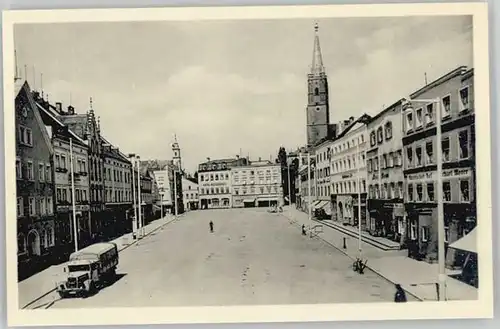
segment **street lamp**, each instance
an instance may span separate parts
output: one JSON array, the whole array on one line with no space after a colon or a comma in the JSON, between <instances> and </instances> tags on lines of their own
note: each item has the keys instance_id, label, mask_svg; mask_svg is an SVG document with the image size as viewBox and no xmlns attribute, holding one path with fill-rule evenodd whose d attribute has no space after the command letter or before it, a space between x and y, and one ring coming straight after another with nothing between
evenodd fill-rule
<instances>
[{"instance_id":1,"label":"street lamp","mask_svg":"<svg viewBox=\"0 0 500 329\"><path fill-rule=\"evenodd\" d=\"M437 205L438 227L438 264L439 273L438 277L439 293L438 299L442 301L446 300L446 283L445 260L445 236L444 213L443 200L442 177L442 144L441 109L441 102L440 98L426 99L412 99L409 97L402 99L402 105L408 109L412 109L411 104L414 103L431 103L436 104L436 136L437 144L436 148L437 158Z\"/></svg>"},{"instance_id":2,"label":"street lamp","mask_svg":"<svg viewBox=\"0 0 500 329\"><path fill-rule=\"evenodd\" d=\"M161 191L160 196L160 200L161 214L161 218L163 218L163 191Z\"/></svg>"},{"instance_id":3,"label":"street lamp","mask_svg":"<svg viewBox=\"0 0 500 329\"><path fill-rule=\"evenodd\" d=\"M141 214L142 212L141 217L142 221L141 223L142 237L146 236L145 235L144 218L145 217L144 215L146 214L142 213L144 211L145 211L146 202L144 201L142 201L141 206L141 210L140 208Z\"/></svg>"},{"instance_id":4,"label":"street lamp","mask_svg":"<svg viewBox=\"0 0 500 329\"><path fill-rule=\"evenodd\" d=\"M75 252L78 251L78 235L79 225L77 226L76 214L75 197L74 171L73 149L73 147L72 138L69 139L70 149L70 159L71 181L71 196L72 204L73 226L73 234L74 238Z\"/></svg>"},{"instance_id":5,"label":"street lamp","mask_svg":"<svg viewBox=\"0 0 500 329\"><path fill-rule=\"evenodd\" d=\"M133 203L134 217L132 225L133 225L132 229L133 233L133 237L135 240L137 233L138 221L138 217L136 205L137 204L136 197L135 176L135 154L131 154L127 155L129 156L132 166L132 185Z\"/></svg>"},{"instance_id":6,"label":"street lamp","mask_svg":"<svg viewBox=\"0 0 500 329\"><path fill-rule=\"evenodd\" d=\"M141 185L140 160L140 156L136 154L135 160L136 158L137 172L137 192L138 198L137 196L138 210L138 226L139 236L142 237L143 230L142 219L142 213L141 206L142 200Z\"/></svg>"},{"instance_id":7,"label":"street lamp","mask_svg":"<svg viewBox=\"0 0 500 329\"><path fill-rule=\"evenodd\" d=\"M174 163L173 167L174 185L174 214L176 219L177 219L178 213L178 209L177 184L177 173L176 166Z\"/></svg>"}]
</instances>

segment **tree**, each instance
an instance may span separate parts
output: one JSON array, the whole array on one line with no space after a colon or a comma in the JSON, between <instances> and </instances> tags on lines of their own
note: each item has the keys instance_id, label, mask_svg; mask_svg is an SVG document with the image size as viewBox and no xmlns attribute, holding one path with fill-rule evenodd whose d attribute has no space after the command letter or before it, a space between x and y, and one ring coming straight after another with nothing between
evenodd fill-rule
<instances>
[{"instance_id":1,"label":"tree","mask_svg":"<svg viewBox=\"0 0 500 329\"><path fill-rule=\"evenodd\" d=\"M198 183L198 171L195 171L194 176L193 174L194 181L195 179Z\"/></svg>"}]
</instances>

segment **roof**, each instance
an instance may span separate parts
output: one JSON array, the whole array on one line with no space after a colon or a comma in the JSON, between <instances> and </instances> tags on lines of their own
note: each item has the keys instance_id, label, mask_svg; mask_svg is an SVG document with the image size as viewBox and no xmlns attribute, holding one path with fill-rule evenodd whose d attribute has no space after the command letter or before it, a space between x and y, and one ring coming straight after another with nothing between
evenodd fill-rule
<instances>
[{"instance_id":1,"label":"roof","mask_svg":"<svg viewBox=\"0 0 500 329\"><path fill-rule=\"evenodd\" d=\"M83 139L78 136L71 130L60 121L51 113L37 102L36 103L36 104L41 114L43 120L43 118L45 118L50 122L62 128L68 128L67 130L70 138L74 138L78 143L82 144L82 146L87 146L87 145Z\"/></svg>"},{"instance_id":2,"label":"roof","mask_svg":"<svg viewBox=\"0 0 500 329\"><path fill-rule=\"evenodd\" d=\"M210 160L199 164L202 165L212 164L227 163L234 162L238 160L237 158L228 158L224 159L220 159Z\"/></svg>"},{"instance_id":3,"label":"roof","mask_svg":"<svg viewBox=\"0 0 500 329\"><path fill-rule=\"evenodd\" d=\"M433 81L424 86L411 94L410 97L412 99L417 97L422 94L439 85L459 75L463 75L468 73L471 70L467 70L467 66L460 66L455 69L447 73Z\"/></svg>"},{"instance_id":4,"label":"roof","mask_svg":"<svg viewBox=\"0 0 500 329\"><path fill-rule=\"evenodd\" d=\"M100 134L101 139L105 145L103 146L111 146L111 149L106 149L108 148L104 147L104 151L103 153L107 155L127 163L131 163L130 162L127 156L123 154L120 150L116 148L106 139L101 135Z\"/></svg>"},{"instance_id":5,"label":"roof","mask_svg":"<svg viewBox=\"0 0 500 329\"><path fill-rule=\"evenodd\" d=\"M85 248L71 254L70 259L77 259L79 255L88 254L101 254L110 250L114 248L116 248L116 244L107 242L105 243L97 243L89 246Z\"/></svg>"}]
</instances>

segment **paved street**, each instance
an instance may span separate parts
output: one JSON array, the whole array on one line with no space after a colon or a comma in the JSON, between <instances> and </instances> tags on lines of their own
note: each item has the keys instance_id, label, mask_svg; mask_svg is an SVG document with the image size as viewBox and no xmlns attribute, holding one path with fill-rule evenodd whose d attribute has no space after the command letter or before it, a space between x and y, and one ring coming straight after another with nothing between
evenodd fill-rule
<instances>
[{"instance_id":1,"label":"paved street","mask_svg":"<svg viewBox=\"0 0 500 329\"><path fill-rule=\"evenodd\" d=\"M87 307L193 306L208 305L361 302L393 301L394 286L371 271L361 275L352 271L350 259L333 248L317 239L305 237L281 215L267 213L265 209L229 209L191 212L185 215L182 219L163 228L121 254L118 273L121 277L118 281L102 290L96 295L85 299L77 298L58 300L52 307L58 308ZM215 233L209 233L208 224L211 219L215 225Z\"/></svg>"}]
</instances>

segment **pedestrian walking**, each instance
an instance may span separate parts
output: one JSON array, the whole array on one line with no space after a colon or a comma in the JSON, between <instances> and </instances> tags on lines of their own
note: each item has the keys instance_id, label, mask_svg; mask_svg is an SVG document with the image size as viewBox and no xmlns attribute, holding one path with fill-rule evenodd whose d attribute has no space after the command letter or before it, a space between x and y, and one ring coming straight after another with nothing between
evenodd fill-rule
<instances>
[{"instance_id":1,"label":"pedestrian walking","mask_svg":"<svg viewBox=\"0 0 500 329\"><path fill-rule=\"evenodd\" d=\"M305 237L306 233L305 226L303 223L302 228L302 235L304 235Z\"/></svg>"},{"instance_id":2,"label":"pedestrian walking","mask_svg":"<svg viewBox=\"0 0 500 329\"><path fill-rule=\"evenodd\" d=\"M210 230L210 232L213 233L214 229L214 225L212 221L211 220L209 224Z\"/></svg>"},{"instance_id":3,"label":"pedestrian walking","mask_svg":"<svg viewBox=\"0 0 500 329\"><path fill-rule=\"evenodd\" d=\"M396 292L395 294L394 301L398 303L399 302L407 302L406 294L404 290L402 288L400 284L396 284L395 286L396 288Z\"/></svg>"}]
</instances>

